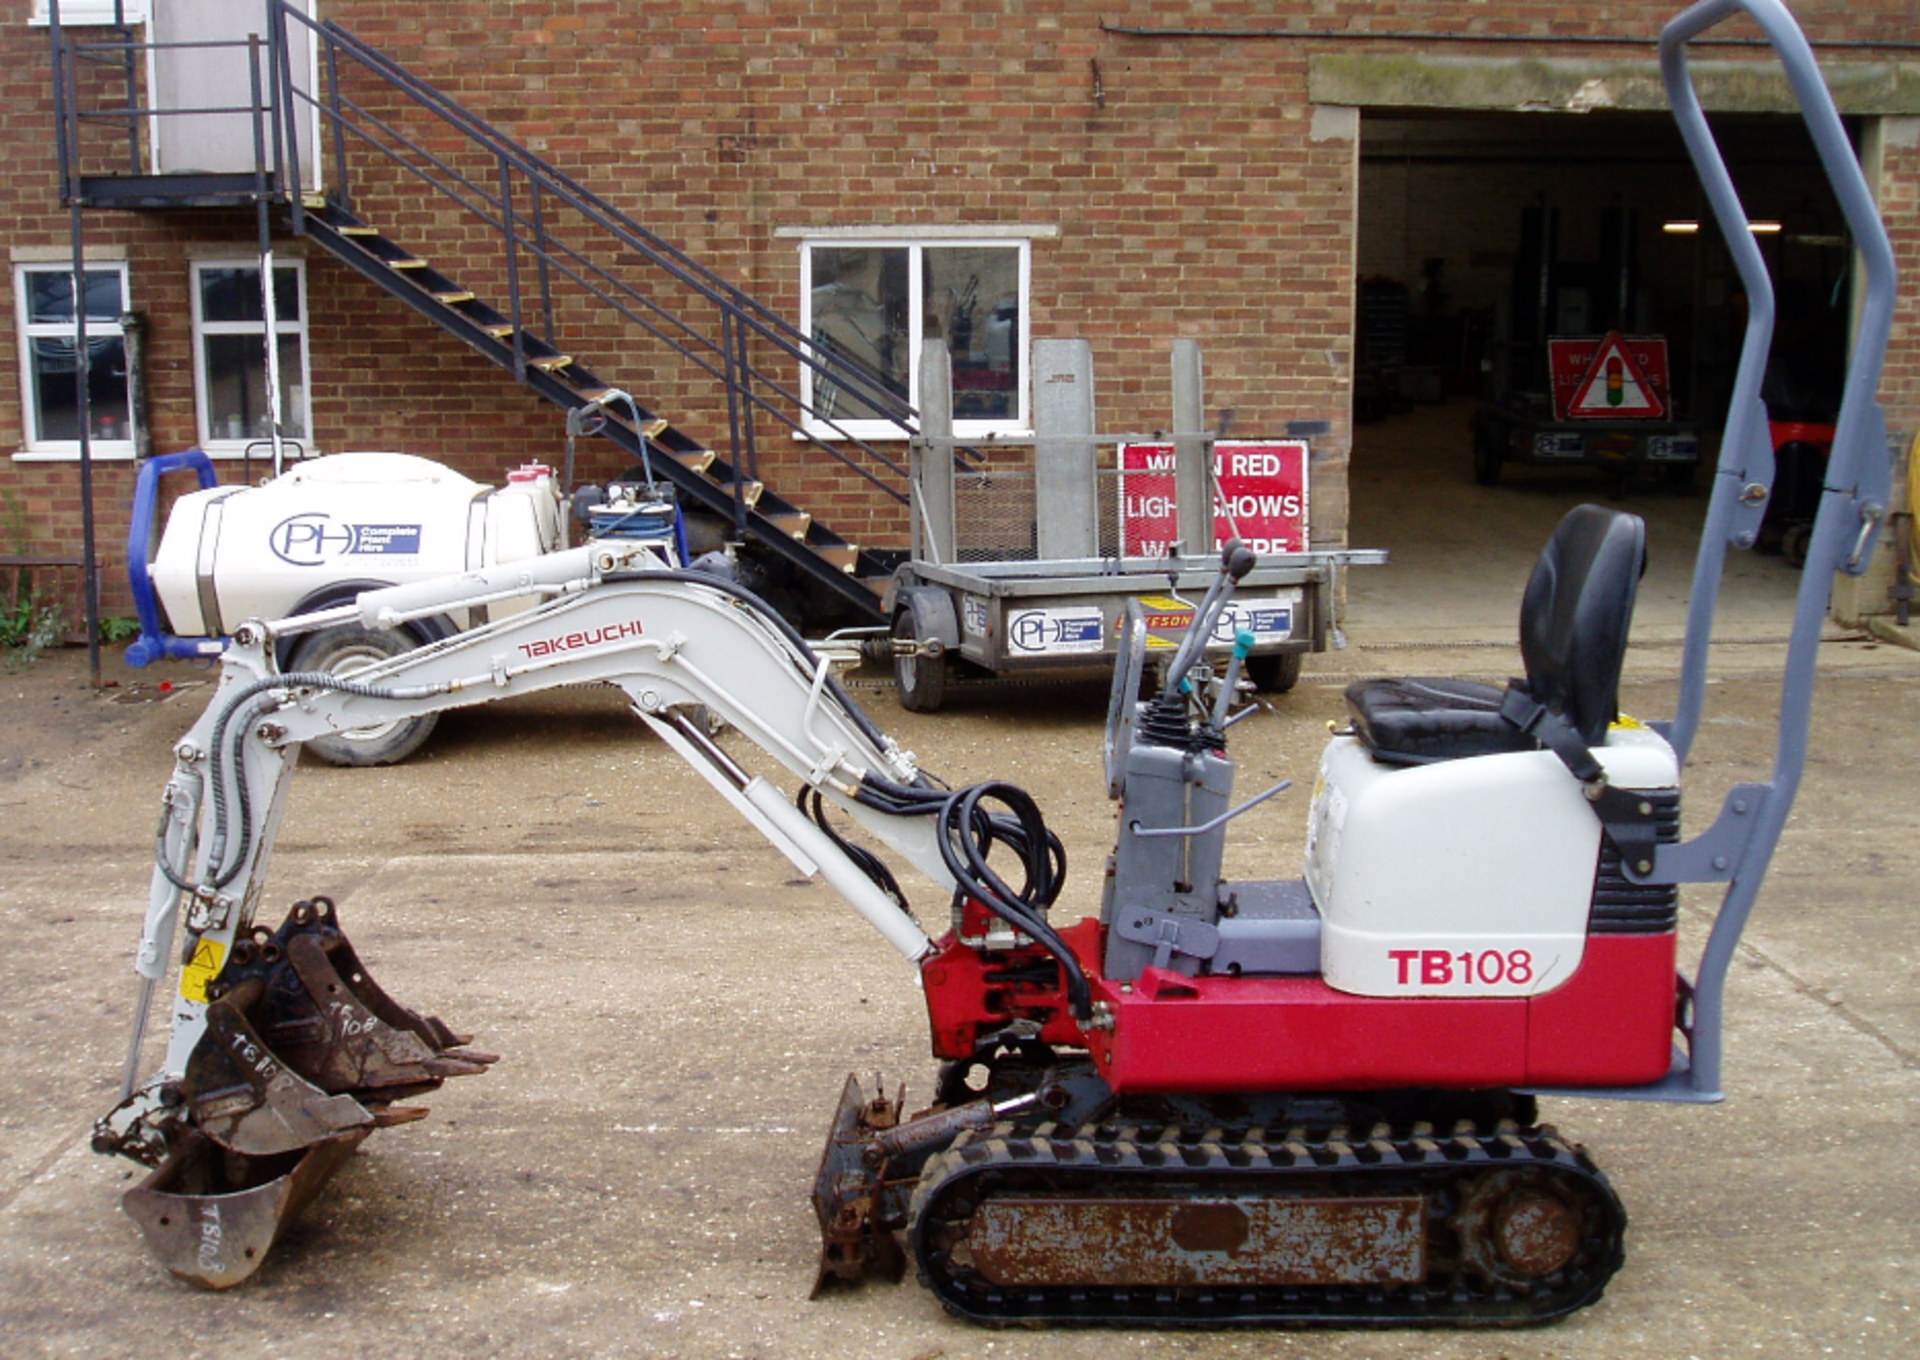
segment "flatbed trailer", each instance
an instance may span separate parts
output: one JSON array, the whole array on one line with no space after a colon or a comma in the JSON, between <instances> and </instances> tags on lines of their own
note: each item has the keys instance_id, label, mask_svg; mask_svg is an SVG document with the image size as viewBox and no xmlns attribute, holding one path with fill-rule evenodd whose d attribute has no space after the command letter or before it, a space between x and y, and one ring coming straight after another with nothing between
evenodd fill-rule
<instances>
[{"instance_id":1,"label":"flatbed trailer","mask_svg":"<svg viewBox=\"0 0 1920 1360\"><path fill-rule=\"evenodd\" d=\"M915 711L934 711L944 699L946 670L954 656L998 677L1113 665L1129 604L1137 601L1147 626L1149 655L1171 659L1192 618L1195 605L1219 570L1218 554L1173 558L979 562L952 566L913 560L897 570L889 612L893 619L895 676L902 704ZM1340 574L1347 566L1383 564L1387 554L1378 549L1317 551L1264 556L1243 582L1208 647L1210 655L1225 656L1243 630L1254 638L1245 673L1262 691L1281 692L1296 684L1304 655L1337 644Z\"/></svg>"},{"instance_id":2,"label":"flatbed trailer","mask_svg":"<svg viewBox=\"0 0 1920 1360\"><path fill-rule=\"evenodd\" d=\"M1592 466L1611 469L1623 475L1657 470L1670 483L1684 485L1693 481L1700 457L1700 441L1693 421L1664 419L1555 419L1549 411L1490 403L1476 410L1473 420L1474 477L1481 485L1497 484L1506 465L1553 466L1557 465Z\"/></svg>"}]
</instances>

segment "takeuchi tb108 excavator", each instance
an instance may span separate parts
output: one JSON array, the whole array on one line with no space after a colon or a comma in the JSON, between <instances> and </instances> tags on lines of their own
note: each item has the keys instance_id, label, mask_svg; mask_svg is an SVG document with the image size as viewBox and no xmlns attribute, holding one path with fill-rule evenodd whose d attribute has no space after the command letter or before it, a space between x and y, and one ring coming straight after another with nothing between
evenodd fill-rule
<instances>
[{"instance_id":1,"label":"takeuchi tb108 excavator","mask_svg":"<svg viewBox=\"0 0 1920 1360\"><path fill-rule=\"evenodd\" d=\"M1619 717L1616 696L1645 541L1636 516L1584 505L1561 522L1526 588L1519 626L1526 675L1503 688L1434 678L1357 683L1316 774L1303 878L1224 881L1224 835L1277 789L1237 795L1227 741L1245 653L1209 654L1206 642L1253 555L1231 546L1160 689L1142 700L1146 623L1127 618L1106 727L1103 766L1119 824L1096 919L1053 921L1066 856L1032 799L1010 782L947 789L857 710L814 650L749 593L711 574L653 568L617 542L366 594L339 608L238 628L209 708L176 748L137 970L144 983L121 1103L98 1123L94 1144L153 1168L124 1199L161 1262L187 1281L219 1288L245 1279L298 1208L373 1129L418 1117L405 1100L491 1061L443 1024L398 1004L371 979L324 896L299 901L277 926L262 921L268 861L302 742L412 716L582 681L619 686L641 720L802 871L821 874L920 972L941 1078L926 1111L846 1082L814 1188L824 1284L913 1267L950 1311L987 1323L1495 1325L1550 1319L1594 1301L1621 1263L1625 1211L1589 1155L1538 1121L1538 1099L1558 1094L1689 1102L1720 1100L1723 981L1803 768L1817 645L1830 572L1860 572L1888 500L1886 434L1874 396L1894 298L1889 244L1807 46L1778 0L1709 0L1669 25L1661 55L1676 113L1750 297L1750 325L1697 563L1677 716L1649 726ZM1734 787L1704 830L1682 838L1681 775L1702 713L1709 629L1726 549L1755 541L1772 469L1759 383L1771 333L1770 283L1686 75L1685 43L1736 9L1758 19L1781 54L1860 251L1865 283L1839 426L1792 630L1772 776ZM277 669L280 643L345 621L375 627L533 593L544 603L344 677ZM1685 882L1723 883L1724 897L1692 976L1678 967L1677 892ZM923 930L881 854L835 829L846 819L950 897L939 935ZM171 1037L159 1072L137 1079L152 991L173 977ZM797 798L741 762L749 745L798 785ZM723 749L709 716L738 734Z\"/></svg>"}]
</instances>

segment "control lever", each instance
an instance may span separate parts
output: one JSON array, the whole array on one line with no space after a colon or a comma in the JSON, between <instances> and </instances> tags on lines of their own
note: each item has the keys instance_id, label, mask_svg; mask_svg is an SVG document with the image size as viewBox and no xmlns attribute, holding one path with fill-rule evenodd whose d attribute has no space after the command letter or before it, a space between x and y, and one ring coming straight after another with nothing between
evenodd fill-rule
<instances>
[{"instance_id":1,"label":"control lever","mask_svg":"<svg viewBox=\"0 0 1920 1360\"><path fill-rule=\"evenodd\" d=\"M1162 697L1173 697L1180 683L1202 654L1207 641L1232 595L1234 587L1257 565L1257 556L1236 538L1223 548L1221 570L1198 607L1180 648L1167 672L1167 686Z\"/></svg>"}]
</instances>

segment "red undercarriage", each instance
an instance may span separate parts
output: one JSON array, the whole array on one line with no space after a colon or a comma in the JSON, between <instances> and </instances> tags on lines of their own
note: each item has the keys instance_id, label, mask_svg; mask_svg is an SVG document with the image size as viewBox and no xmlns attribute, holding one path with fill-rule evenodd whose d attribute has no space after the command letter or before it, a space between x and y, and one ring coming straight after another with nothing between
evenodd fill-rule
<instances>
[{"instance_id":1,"label":"red undercarriage","mask_svg":"<svg viewBox=\"0 0 1920 1360\"><path fill-rule=\"evenodd\" d=\"M1100 976L1101 926L1089 918L1061 932L1087 972L1094 998L1112 1010L1113 1028L1085 1033L1071 1020L1051 957L1037 947L987 955L946 935L922 967L935 1057L970 1058L979 1040L1022 1018L1039 1023L1046 1043L1089 1050L1109 1084L1119 1093L1196 1093L1384 1089L1425 1086L1465 1089L1552 1086L1619 1087L1649 1084L1666 1075L1671 1062L1677 991L1675 934L1589 936L1581 966L1567 982L1547 994L1516 998L1381 998L1341 994L1316 976L1192 978L1150 967L1128 987Z\"/></svg>"}]
</instances>

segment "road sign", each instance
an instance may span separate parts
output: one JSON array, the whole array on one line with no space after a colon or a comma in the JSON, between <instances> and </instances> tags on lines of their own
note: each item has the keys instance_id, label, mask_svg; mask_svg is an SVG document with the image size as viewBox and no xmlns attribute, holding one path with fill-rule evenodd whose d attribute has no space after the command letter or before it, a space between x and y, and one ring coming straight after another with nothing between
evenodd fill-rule
<instances>
[{"instance_id":1,"label":"road sign","mask_svg":"<svg viewBox=\"0 0 1920 1360\"><path fill-rule=\"evenodd\" d=\"M1552 337L1548 342L1552 395L1556 419L1664 419L1668 416L1670 384L1666 340L1660 336L1624 336L1614 331L1598 337Z\"/></svg>"},{"instance_id":2,"label":"road sign","mask_svg":"<svg viewBox=\"0 0 1920 1360\"><path fill-rule=\"evenodd\" d=\"M1263 556L1307 550L1308 444L1300 440L1256 441L1218 441L1213 448L1219 495L1215 502L1215 548L1235 537ZM1174 447L1171 443L1123 444L1120 450L1120 516L1122 555L1161 557L1178 534L1174 468ZM1209 551L1197 545L1186 545L1189 553Z\"/></svg>"}]
</instances>

